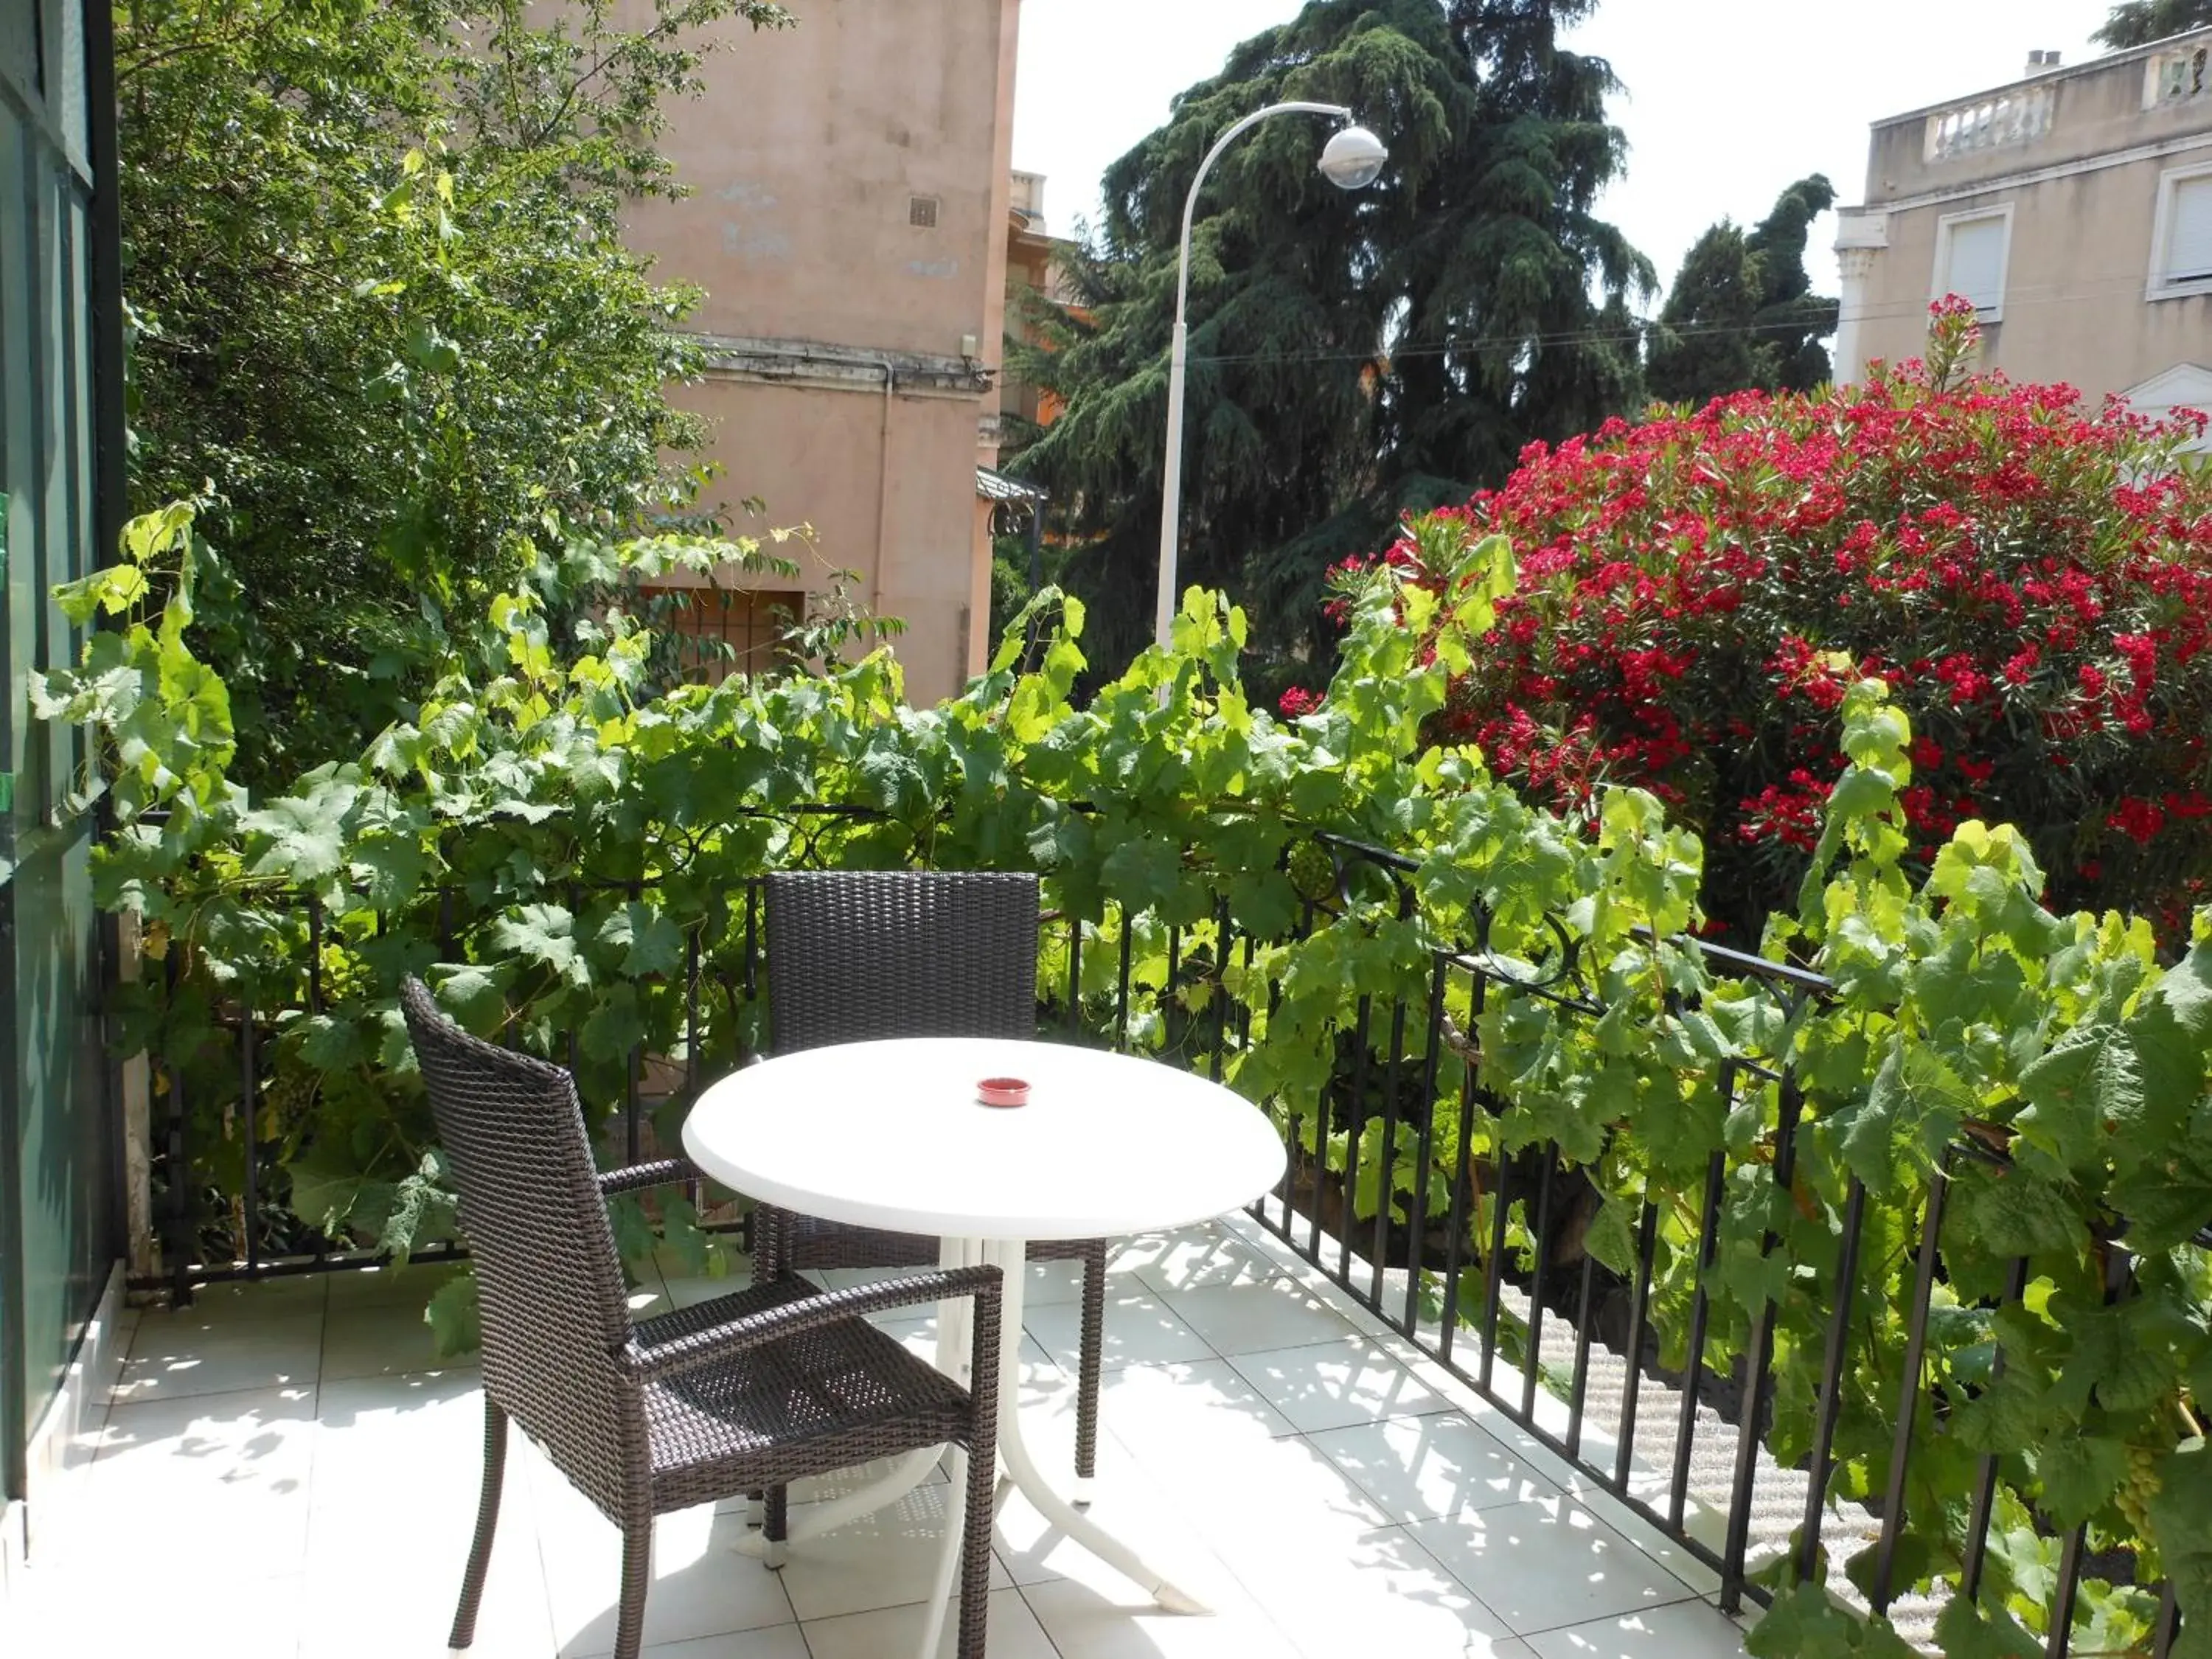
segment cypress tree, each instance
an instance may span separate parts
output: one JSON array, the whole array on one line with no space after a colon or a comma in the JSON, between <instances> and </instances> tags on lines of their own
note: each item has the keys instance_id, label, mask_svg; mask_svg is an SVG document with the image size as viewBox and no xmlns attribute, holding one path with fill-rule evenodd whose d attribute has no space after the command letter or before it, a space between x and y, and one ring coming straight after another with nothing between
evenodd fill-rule
<instances>
[{"instance_id":1,"label":"cypress tree","mask_svg":"<svg viewBox=\"0 0 2212 1659\"><path fill-rule=\"evenodd\" d=\"M1804 260L1811 223L1834 202L1834 191L1824 176L1814 175L1785 189L1767 217L1747 234L1726 219L1705 232L1686 256L1650 336L1646 371L1653 394L1671 402L1694 403L1745 389L1806 391L1827 380L1833 371L1822 339L1834 333L1839 309L1838 301L1814 295Z\"/></svg>"},{"instance_id":2,"label":"cypress tree","mask_svg":"<svg viewBox=\"0 0 2212 1659\"><path fill-rule=\"evenodd\" d=\"M1652 395L1670 403L1700 404L1729 392L1770 384L1773 377L1772 352L1753 336L1761 284L1759 260L1751 253L1744 231L1726 219L1705 231L1686 256L1650 337L1646 374Z\"/></svg>"},{"instance_id":3,"label":"cypress tree","mask_svg":"<svg viewBox=\"0 0 2212 1659\"><path fill-rule=\"evenodd\" d=\"M1769 388L1801 392L1826 382L1833 374L1831 358L1820 342L1836 332L1840 308L1838 299L1816 295L1804 262L1812 222L1835 204L1835 191L1826 177L1816 173L1786 188L1768 216L1747 238L1747 249L1759 264L1760 302L1753 320L1759 343L1771 351L1774 372Z\"/></svg>"}]
</instances>

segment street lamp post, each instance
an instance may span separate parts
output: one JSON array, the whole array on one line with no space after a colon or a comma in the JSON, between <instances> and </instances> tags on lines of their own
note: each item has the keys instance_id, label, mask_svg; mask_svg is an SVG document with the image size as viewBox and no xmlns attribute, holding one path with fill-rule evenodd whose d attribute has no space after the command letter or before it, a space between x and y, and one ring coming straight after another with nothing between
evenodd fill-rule
<instances>
[{"instance_id":1,"label":"street lamp post","mask_svg":"<svg viewBox=\"0 0 2212 1659\"><path fill-rule=\"evenodd\" d=\"M1171 347L1170 389L1156 614L1156 641L1163 649L1169 646L1177 604L1176 580L1182 447L1182 422L1188 349L1187 308L1190 246L1199 194L1214 163L1231 142L1260 122L1286 112L1317 115L1347 124L1330 137L1317 167L1332 183L1346 191L1364 188L1376 180L1387 160L1387 150L1375 133L1352 123L1353 112L1345 106L1291 100L1261 109L1231 125L1204 158L1188 192L1182 224L1176 315Z\"/></svg>"}]
</instances>

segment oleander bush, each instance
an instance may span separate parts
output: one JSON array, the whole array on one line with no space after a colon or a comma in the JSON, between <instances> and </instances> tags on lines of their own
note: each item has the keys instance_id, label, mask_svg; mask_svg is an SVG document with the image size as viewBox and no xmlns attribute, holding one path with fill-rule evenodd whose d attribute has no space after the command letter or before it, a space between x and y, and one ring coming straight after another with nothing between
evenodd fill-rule
<instances>
[{"instance_id":1,"label":"oleander bush","mask_svg":"<svg viewBox=\"0 0 2212 1659\"><path fill-rule=\"evenodd\" d=\"M2212 870L2212 478L2181 462L2179 451L2205 429L2200 416L2155 426L2117 407L2086 408L2074 390L1969 372L1977 345L1970 307L1938 303L1927 361L1872 368L1863 386L1806 395L1743 393L1527 452L1511 480L1454 513L1467 537L1504 533L1520 553L1521 582L1455 680L1438 740L1479 743L1494 769L1565 810L1578 810L1608 782L1648 787L1706 839L1709 908L1746 941L1794 890L1844 760L1838 743L1840 701L1859 678L1881 678L1912 720L1915 777L1905 799L1911 867L1924 873L1956 825L1976 818L2013 823L2028 838L2057 904L2142 908L2177 939ZM1454 539L1434 524L1389 555L1419 580Z\"/></svg>"}]
</instances>

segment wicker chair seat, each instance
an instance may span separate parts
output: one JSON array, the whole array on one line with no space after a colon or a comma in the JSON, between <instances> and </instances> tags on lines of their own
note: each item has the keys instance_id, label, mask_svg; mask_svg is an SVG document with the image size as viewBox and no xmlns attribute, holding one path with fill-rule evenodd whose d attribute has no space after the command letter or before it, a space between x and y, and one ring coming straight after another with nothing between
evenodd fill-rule
<instances>
[{"instance_id":1,"label":"wicker chair seat","mask_svg":"<svg viewBox=\"0 0 2212 1659\"><path fill-rule=\"evenodd\" d=\"M643 1394L657 1513L727 1496L735 1472L746 1482L778 1483L827 1467L846 1467L964 1438L971 1416L967 1391L887 1334L858 1320L802 1331L647 1384ZM762 1310L817 1296L812 1286L786 1279L636 1322L636 1338L647 1346L665 1342Z\"/></svg>"}]
</instances>

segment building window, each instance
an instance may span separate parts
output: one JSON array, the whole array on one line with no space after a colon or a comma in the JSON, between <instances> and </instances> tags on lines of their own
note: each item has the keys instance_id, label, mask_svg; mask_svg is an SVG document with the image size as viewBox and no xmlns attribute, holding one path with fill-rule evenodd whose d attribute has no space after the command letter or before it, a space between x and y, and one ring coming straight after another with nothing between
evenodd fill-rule
<instances>
[{"instance_id":1,"label":"building window","mask_svg":"<svg viewBox=\"0 0 2212 1659\"><path fill-rule=\"evenodd\" d=\"M787 658L781 635L805 617L805 594L796 592L767 592L701 588L664 589L672 604L663 624L677 639L684 678L694 682L716 684L731 675L769 672Z\"/></svg>"},{"instance_id":2,"label":"building window","mask_svg":"<svg viewBox=\"0 0 2212 1659\"><path fill-rule=\"evenodd\" d=\"M2009 204L1994 210L1947 216L1938 221L1933 298L1955 294L1974 303L1980 321L1992 323L2002 320L2013 210Z\"/></svg>"},{"instance_id":3,"label":"building window","mask_svg":"<svg viewBox=\"0 0 2212 1659\"><path fill-rule=\"evenodd\" d=\"M2154 300L2212 292L2212 166L2176 170L2162 175L2154 228L2148 297Z\"/></svg>"},{"instance_id":4,"label":"building window","mask_svg":"<svg viewBox=\"0 0 2212 1659\"><path fill-rule=\"evenodd\" d=\"M2148 60L2145 107L2185 101L2203 95L2212 84L2212 48L2200 46L2158 55Z\"/></svg>"}]
</instances>

